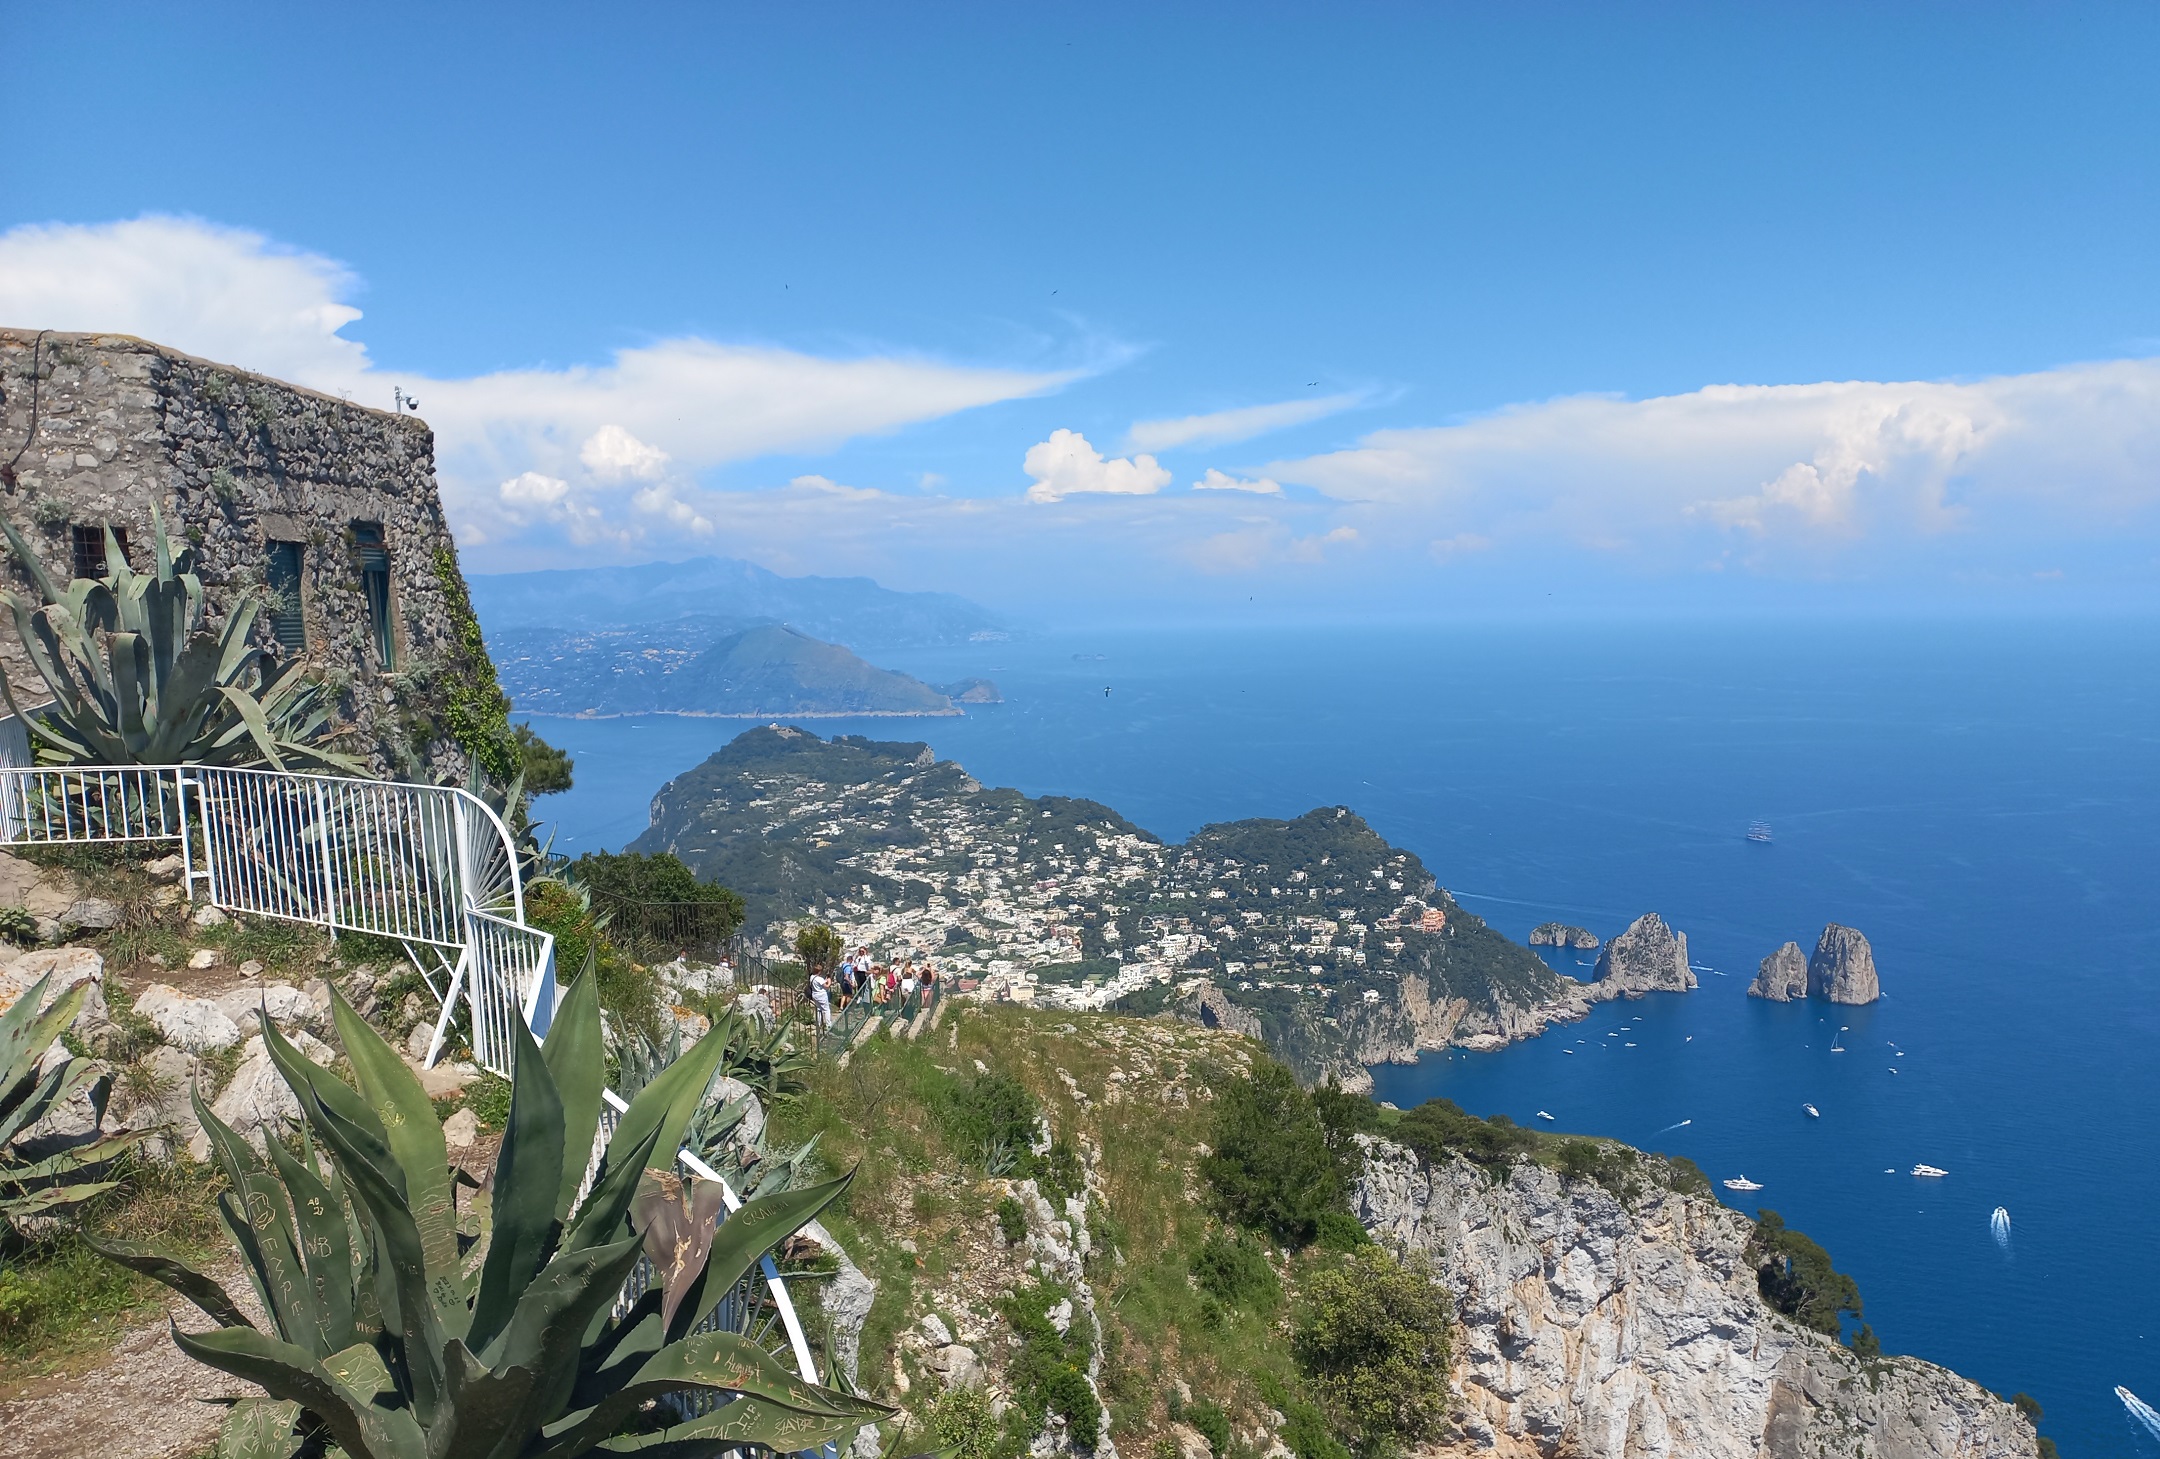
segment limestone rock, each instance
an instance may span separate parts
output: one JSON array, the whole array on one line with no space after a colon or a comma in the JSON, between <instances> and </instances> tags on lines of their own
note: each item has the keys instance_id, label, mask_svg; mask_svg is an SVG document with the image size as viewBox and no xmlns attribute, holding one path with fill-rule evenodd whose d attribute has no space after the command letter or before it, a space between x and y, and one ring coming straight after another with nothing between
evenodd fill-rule
<instances>
[{"instance_id":1,"label":"limestone rock","mask_svg":"<svg viewBox=\"0 0 2160 1459\"><path fill-rule=\"evenodd\" d=\"M1807 967L1807 989L1810 995L1826 997L1831 1002L1845 1004L1869 1004L1881 998L1880 985L1868 939L1857 929L1833 923L1825 927Z\"/></svg>"},{"instance_id":2,"label":"limestone rock","mask_svg":"<svg viewBox=\"0 0 2160 1459\"><path fill-rule=\"evenodd\" d=\"M201 1131L192 1105L191 1090L202 1069L198 1058L170 1045L159 1045L144 1056L118 1084L111 1110L111 1124L117 1129L130 1131L161 1130L167 1132L152 1144L162 1151L187 1146Z\"/></svg>"},{"instance_id":3,"label":"limestone rock","mask_svg":"<svg viewBox=\"0 0 2160 1459\"><path fill-rule=\"evenodd\" d=\"M284 1032L300 1027L317 1034L323 1033L322 1011L314 999L289 983L273 982L268 984L233 989L217 997L217 1005L246 1035L260 1032L260 1010L266 1007L273 1022Z\"/></svg>"},{"instance_id":4,"label":"limestone rock","mask_svg":"<svg viewBox=\"0 0 2160 1459\"><path fill-rule=\"evenodd\" d=\"M169 985L154 982L137 995L134 1011L154 1023L164 1041L196 1054L227 1048L241 1041L239 1026L213 1001L188 997Z\"/></svg>"},{"instance_id":5,"label":"limestone rock","mask_svg":"<svg viewBox=\"0 0 2160 1459\"><path fill-rule=\"evenodd\" d=\"M1219 987L1212 983L1203 983L1186 998L1184 1008L1186 1015L1207 1028L1219 1028L1258 1040L1262 1037L1262 1028L1257 1015L1231 1001Z\"/></svg>"},{"instance_id":6,"label":"limestone rock","mask_svg":"<svg viewBox=\"0 0 2160 1459\"><path fill-rule=\"evenodd\" d=\"M1170 1426L1170 1434L1176 1448L1178 1459L1214 1459L1211 1443L1191 1425L1177 1421Z\"/></svg>"},{"instance_id":7,"label":"limestone rock","mask_svg":"<svg viewBox=\"0 0 2160 1459\"><path fill-rule=\"evenodd\" d=\"M955 1340L954 1334L941 1317L933 1313L924 1316L919 1324L929 1342L935 1346L944 1346L952 1344Z\"/></svg>"},{"instance_id":8,"label":"limestone rock","mask_svg":"<svg viewBox=\"0 0 2160 1459\"><path fill-rule=\"evenodd\" d=\"M186 967L193 971L207 971L220 965L223 957L219 949L207 947L196 949L190 956Z\"/></svg>"},{"instance_id":9,"label":"limestone rock","mask_svg":"<svg viewBox=\"0 0 2160 1459\"><path fill-rule=\"evenodd\" d=\"M1783 1002L1795 1001L1806 997L1808 992L1808 960L1797 942L1788 941L1761 962L1757 975L1747 990L1748 996Z\"/></svg>"},{"instance_id":10,"label":"limestone rock","mask_svg":"<svg viewBox=\"0 0 2160 1459\"><path fill-rule=\"evenodd\" d=\"M44 869L20 857L0 851L0 906L19 906L41 921L59 921L80 897L74 879L65 872Z\"/></svg>"},{"instance_id":11,"label":"limestone rock","mask_svg":"<svg viewBox=\"0 0 2160 1459\"><path fill-rule=\"evenodd\" d=\"M101 956L93 949L74 947L34 950L21 955L0 970L0 1013L12 1007L41 978L50 978L40 1003L40 1011L74 987L88 983L90 989L73 1026L78 1032L107 1021L108 1011L103 992L103 966Z\"/></svg>"},{"instance_id":12,"label":"limestone rock","mask_svg":"<svg viewBox=\"0 0 2160 1459\"><path fill-rule=\"evenodd\" d=\"M451 1149L469 1148L477 1142L479 1131L477 1116L469 1109L459 1109L443 1122L443 1132L446 1146Z\"/></svg>"},{"instance_id":13,"label":"limestone rock","mask_svg":"<svg viewBox=\"0 0 2160 1459\"><path fill-rule=\"evenodd\" d=\"M185 867L183 859L177 852L145 863L143 870L152 882L164 885L177 884L184 873Z\"/></svg>"},{"instance_id":14,"label":"limestone rock","mask_svg":"<svg viewBox=\"0 0 2160 1459\"><path fill-rule=\"evenodd\" d=\"M964 1344L954 1343L935 1348L927 1357L927 1365L939 1374L948 1388L963 1389L981 1388L985 1380L985 1371L979 1356L974 1349Z\"/></svg>"},{"instance_id":15,"label":"limestone rock","mask_svg":"<svg viewBox=\"0 0 2160 1459\"><path fill-rule=\"evenodd\" d=\"M1381 1239L1429 1254L1455 1300L1460 1325L1450 1378L1456 1394L1455 1433L1429 1453L1450 1456L1565 1454L1584 1459L1785 1459L1856 1452L1891 1459L2033 1459L2035 1434L2010 1405L1953 1372L1907 1357L1866 1364L1832 1339L1779 1318L1761 1300L1747 1249L1752 1222L1707 1197L1683 1196L1652 1186L1630 1208L1590 1181L1569 1182L1537 1164L1516 1165L1496 1184L1485 1169L1456 1157L1430 1164L1385 1141L1366 1141L1367 1161L1354 1198L1360 1219Z\"/></svg>"},{"instance_id":16,"label":"limestone rock","mask_svg":"<svg viewBox=\"0 0 2160 1459\"><path fill-rule=\"evenodd\" d=\"M1555 922L1547 922L1536 927L1527 939L1530 946L1542 945L1582 950L1595 950L1602 944L1596 935L1581 927Z\"/></svg>"},{"instance_id":17,"label":"limestone rock","mask_svg":"<svg viewBox=\"0 0 2160 1459\"><path fill-rule=\"evenodd\" d=\"M1645 913L1605 946L1597 962L1591 993L1594 998L1638 997L1651 992L1682 992L1696 989L1697 979L1689 964L1685 934L1669 929L1657 913Z\"/></svg>"},{"instance_id":18,"label":"limestone rock","mask_svg":"<svg viewBox=\"0 0 2160 1459\"><path fill-rule=\"evenodd\" d=\"M267 1128L283 1128L297 1123L302 1116L298 1102L271 1059L260 1035L247 1039L236 1072L212 1104L212 1113L260 1148ZM336 1057L333 1048L303 1031L294 1031L289 1038L302 1054L318 1066L327 1066ZM207 1136L198 1131L190 1142L197 1159L207 1158L209 1151Z\"/></svg>"},{"instance_id":19,"label":"limestone rock","mask_svg":"<svg viewBox=\"0 0 2160 1459\"><path fill-rule=\"evenodd\" d=\"M191 919L194 926L205 929L225 925L232 920L225 912L213 905L206 904L196 910Z\"/></svg>"},{"instance_id":20,"label":"limestone rock","mask_svg":"<svg viewBox=\"0 0 2160 1459\"><path fill-rule=\"evenodd\" d=\"M82 897L73 902L59 920L63 923L90 930L108 930L119 925L122 919L122 911L115 903L98 897Z\"/></svg>"},{"instance_id":21,"label":"limestone rock","mask_svg":"<svg viewBox=\"0 0 2160 1459\"><path fill-rule=\"evenodd\" d=\"M759 991L750 991L737 995L735 1002L737 1010L755 1022L762 1029L770 1030L776 1016L773 1003L768 995Z\"/></svg>"},{"instance_id":22,"label":"limestone rock","mask_svg":"<svg viewBox=\"0 0 2160 1459\"><path fill-rule=\"evenodd\" d=\"M434 1034L434 1027L432 1023L424 1019L413 1025L406 1039L406 1053L414 1062L424 1061L432 1045Z\"/></svg>"}]
</instances>

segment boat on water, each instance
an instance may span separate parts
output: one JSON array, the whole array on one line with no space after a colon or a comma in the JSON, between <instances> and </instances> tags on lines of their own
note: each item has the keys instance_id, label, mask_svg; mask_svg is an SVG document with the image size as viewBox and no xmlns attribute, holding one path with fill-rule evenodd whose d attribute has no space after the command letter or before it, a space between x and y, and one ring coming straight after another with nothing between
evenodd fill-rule
<instances>
[{"instance_id":1,"label":"boat on water","mask_svg":"<svg viewBox=\"0 0 2160 1459\"><path fill-rule=\"evenodd\" d=\"M1811 1103L1804 1103L1802 1107L1808 1116L1812 1118L1821 1118L1820 1113L1816 1106Z\"/></svg>"},{"instance_id":2,"label":"boat on water","mask_svg":"<svg viewBox=\"0 0 2160 1459\"><path fill-rule=\"evenodd\" d=\"M1915 1177L1939 1178L1948 1175L1948 1170L1922 1163L1914 1166L1911 1170L1910 1174Z\"/></svg>"},{"instance_id":3,"label":"boat on water","mask_svg":"<svg viewBox=\"0 0 2160 1459\"><path fill-rule=\"evenodd\" d=\"M1543 1110L1536 1111L1536 1117L1548 1121L1555 1121L1555 1116Z\"/></svg>"},{"instance_id":4,"label":"boat on water","mask_svg":"<svg viewBox=\"0 0 2160 1459\"><path fill-rule=\"evenodd\" d=\"M1773 841L1772 830L1768 823L1758 820L1750 823L1746 832L1746 838L1749 842L1759 844L1769 844Z\"/></svg>"},{"instance_id":5,"label":"boat on water","mask_svg":"<svg viewBox=\"0 0 2160 1459\"><path fill-rule=\"evenodd\" d=\"M1742 1175L1734 1178L1725 1179L1722 1183L1725 1188L1736 1191L1752 1192L1763 1188L1762 1183L1754 1182Z\"/></svg>"},{"instance_id":6,"label":"boat on water","mask_svg":"<svg viewBox=\"0 0 2160 1459\"><path fill-rule=\"evenodd\" d=\"M1990 1229L1995 1240L2006 1249L2010 1242L2012 1227L2010 1215L2005 1207L1997 1206L1990 1215Z\"/></svg>"}]
</instances>

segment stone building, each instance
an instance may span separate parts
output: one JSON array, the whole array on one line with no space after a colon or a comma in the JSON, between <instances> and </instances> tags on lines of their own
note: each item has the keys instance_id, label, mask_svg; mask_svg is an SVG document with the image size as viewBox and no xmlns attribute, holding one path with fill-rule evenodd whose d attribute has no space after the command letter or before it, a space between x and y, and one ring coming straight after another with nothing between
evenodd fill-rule
<instances>
[{"instance_id":1,"label":"stone building","mask_svg":"<svg viewBox=\"0 0 2160 1459\"><path fill-rule=\"evenodd\" d=\"M131 337L0 328L0 510L58 578L104 575L104 528L120 533L131 565L148 569L154 503L172 539L192 542L214 619L244 587L264 591L267 609L258 619L261 644L282 656L296 655L337 690L346 747L383 775L430 780L463 776L472 754L507 765L505 706L479 636L435 483L432 431L416 417L378 411ZM45 697L7 615L0 610L0 663L22 703ZM5 570L20 590L30 579L10 559Z\"/></svg>"}]
</instances>

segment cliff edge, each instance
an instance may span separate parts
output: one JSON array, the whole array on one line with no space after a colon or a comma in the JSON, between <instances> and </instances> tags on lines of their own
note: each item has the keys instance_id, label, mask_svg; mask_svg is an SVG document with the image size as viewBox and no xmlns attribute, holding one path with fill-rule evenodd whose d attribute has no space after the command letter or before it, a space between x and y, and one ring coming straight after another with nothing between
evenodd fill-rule
<instances>
[{"instance_id":1,"label":"cliff edge","mask_svg":"<svg viewBox=\"0 0 2160 1459\"><path fill-rule=\"evenodd\" d=\"M1775 1313L1761 1298L1747 1250L1753 1223L1713 1200L1646 1185L1625 1202L1589 1180L1567 1180L1538 1164L1515 1164L1502 1178L1457 1156L1432 1165L1385 1140L1370 1140L1354 1199L1360 1220L1382 1242L1430 1254L1459 1303L1453 1381L1459 1400L1454 1434L1436 1453L1519 1459L1565 1454L1583 1459L1830 1459L2028 1459L2038 1453L2036 1433L2011 1405L1951 1371L1904 1356L1868 1359Z\"/></svg>"}]
</instances>

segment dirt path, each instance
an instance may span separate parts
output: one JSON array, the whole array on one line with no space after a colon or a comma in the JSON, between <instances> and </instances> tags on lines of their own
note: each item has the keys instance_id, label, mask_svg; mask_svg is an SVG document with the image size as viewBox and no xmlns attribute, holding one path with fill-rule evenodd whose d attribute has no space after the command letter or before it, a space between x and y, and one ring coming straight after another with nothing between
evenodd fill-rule
<instances>
[{"instance_id":1,"label":"dirt path","mask_svg":"<svg viewBox=\"0 0 2160 1459\"><path fill-rule=\"evenodd\" d=\"M116 1346L84 1370L24 1382L0 1402L0 1450L11 1459L179 1459L212 1451L226 1408L216 1400L260 1391L188 1358L173 1343L164 1316L129 1330ZM215 1325L187 1301L174 1294L167 1306L168 1315L185 1330L203 1330ZM225 1288L252 1313L254 1304L245 1279L236 1271L220 1275Z\"/></svg>"}]
</instances>

